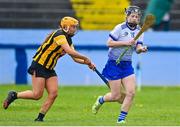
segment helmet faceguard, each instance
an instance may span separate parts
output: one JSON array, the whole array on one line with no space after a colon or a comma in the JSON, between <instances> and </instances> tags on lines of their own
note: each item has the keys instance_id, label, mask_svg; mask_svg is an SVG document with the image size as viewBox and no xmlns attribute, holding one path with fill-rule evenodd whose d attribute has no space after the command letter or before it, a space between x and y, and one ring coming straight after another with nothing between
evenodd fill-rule
<instances>
[{"instance_id":1,"label":"helmet faceguard","mask_svg":"<svg viewBox=\"0 0 180 127\"><path fill-rule=\"evenodd\" d=\"M60 22L60 26L63 30L64 31L69 34L72 35L74 35L75 34L77 30L79 25L79 21L72 17L65 16L67 17L62 18ZM72 34L71 32L71 28L75 29L75 30Z\"/></svg>"},{"instance_id":2,"label":"helmet faceguard","mask_svg":"<svg viewBox=\"0 0 180 127\"><path fill-rule=\"evenodd\" d=\"M128 17L131 13L138 13L139 16L143 15L142 14L140 7L136 6L130 6L126 9L125 7L125 12Z\"/></svg>"}]
</instances>

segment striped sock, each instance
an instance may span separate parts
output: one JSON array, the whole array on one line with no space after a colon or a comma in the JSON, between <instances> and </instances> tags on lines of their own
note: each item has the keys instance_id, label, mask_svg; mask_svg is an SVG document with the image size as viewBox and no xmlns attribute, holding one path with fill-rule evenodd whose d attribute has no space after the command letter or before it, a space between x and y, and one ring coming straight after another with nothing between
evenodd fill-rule
<instances>
[{"instance_id":1,"label":"striped sock","mask_svg":"<svg viewBox=\"0 0 180 127\"><path fill-rule=\"evenodd\" d=\"M102 104L104 103L104 100L102 96L100 99L99 97L99 103Z\"/></svg>"},{"instance_id":2,"label":"striped sock","mask_svg":"<svg viewBox=\"0 0 180 127\"><path fill-rule=\"evenodd\" d=\"M120 116L119 114L118 121L126 120L125 119L128 113L123 111L121 111Z\"/></svg>"}]
</instances>

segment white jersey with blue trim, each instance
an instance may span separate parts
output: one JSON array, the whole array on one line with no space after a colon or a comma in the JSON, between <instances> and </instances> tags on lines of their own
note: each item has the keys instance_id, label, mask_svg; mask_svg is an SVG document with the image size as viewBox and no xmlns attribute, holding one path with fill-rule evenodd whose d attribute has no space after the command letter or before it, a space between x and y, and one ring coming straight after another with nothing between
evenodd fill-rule
<instances>
[{"instance_id":1,"label":"white jersey with blue trim","mask_svg":"<svg viewBox=\"0 0 180 127\"><path fill-rule=\"evenodd\" d=\"M117 41L128 41L132 39L137 35L140 30L140 28L138 25L135 29L131 29L127 24L127 22L122 22L124 23L119 24L110 32L109 36L112 40ZM123 53L126 47L127 46L121 46L119 47L113 47L109 48L109 51L108 56L110 60L117 60L119 56ZM129 49L122 58L121 61L132 61L132 56L135 46L135 45L130 48ZM143 44L143 38L144 34L142 34L137 41L137 44Z\"/></svg>"}]
</instances>

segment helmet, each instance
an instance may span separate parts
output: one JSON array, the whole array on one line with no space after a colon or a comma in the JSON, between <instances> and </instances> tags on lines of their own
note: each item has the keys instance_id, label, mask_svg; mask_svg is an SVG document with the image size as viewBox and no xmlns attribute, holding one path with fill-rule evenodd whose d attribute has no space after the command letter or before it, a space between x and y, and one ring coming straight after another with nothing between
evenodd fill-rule
<instances>
[{"instance_id":1,"label":"helmet","mask_svg":"<svg viewBox=\"0 0 180 127\"><path fill-rule=\"evenodd\" d=\"M131 17L130 19L126 18L128 25L133 28L137 26L140 22L141 17L142 13L141 15L141 9L137 6L130 6L126 9L125 7L125 12L127 16L131 15L133 13L137 13L139 15L138 22L131 21Z\"/></svg>"},{"instance_id":2,"label":"helmet","mask_svg":"<svg viewBox=\"0 0 180 127\"><path fill-rule=\"evenodd\" d=\"M141 17L142 13L140 7L136 6L130 6L126 9L125 7L125 12L128 17L131 13L138 13Z\"/></svg>"},{"instance_id":3,"label":"helmet","mask_svg":"<svg viewBox=\"0 0 180 127\"><path fill-rule=\"evenodd\" d=\"M75 25L75 26L79 24L78 20L74 19L76 18L65 16L67 17L62 18L60 22L60 25L62 28Z\"/></svg>"}]
</instances>

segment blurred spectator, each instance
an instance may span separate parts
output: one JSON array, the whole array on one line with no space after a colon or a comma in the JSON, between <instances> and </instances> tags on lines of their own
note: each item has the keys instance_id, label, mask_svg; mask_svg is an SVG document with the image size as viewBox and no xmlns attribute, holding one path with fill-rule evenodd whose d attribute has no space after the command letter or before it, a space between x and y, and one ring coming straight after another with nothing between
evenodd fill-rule
<instances>
[{"instance_id":1,"label":"blurred spectator","mask_svg":"<svg viewBox=\"0 0 180 127\"><path fill-rule=\"evenodd\" d=\"M153 27L153 30L161 31L159 30L168 31L170 28L170 12L171 6L173 2L173 0L150 0L148 4L146 9L145 14L146 15L150 13L154 15L155 15L156 19L156 21Z\"/></svg>"}]
</instances>

